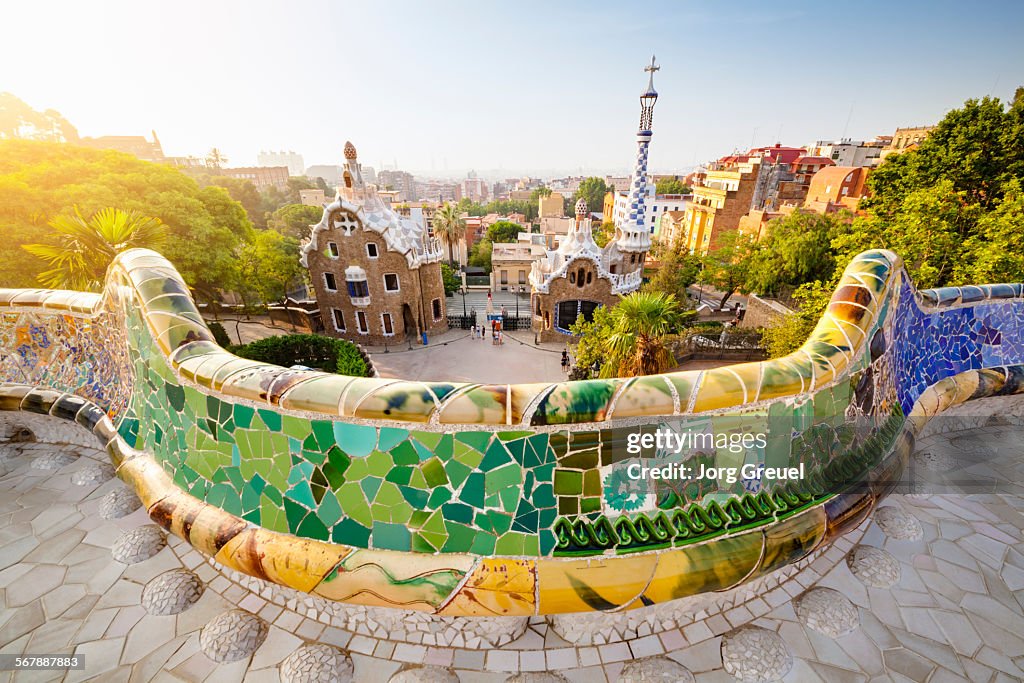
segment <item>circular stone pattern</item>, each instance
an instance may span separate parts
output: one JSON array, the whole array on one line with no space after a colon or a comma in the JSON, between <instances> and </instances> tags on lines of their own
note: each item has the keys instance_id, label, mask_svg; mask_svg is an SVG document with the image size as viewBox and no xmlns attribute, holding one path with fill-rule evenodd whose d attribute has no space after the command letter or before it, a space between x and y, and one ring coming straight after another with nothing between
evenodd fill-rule
<instances>
[{"instance_id":1,"label":"circular stone pattern","mask_svg":"<svg viewBox=\"0 0 1024 683\"><path fill-rule=\"evenodd\" d=\"M693 674L684 666L667 657L661 656L655 656L631 661L626 664L619 675L618 683L694 683L695 679Z\"/></svg>"},{"instance_id":2,"label":"circular stone pattern","mask_svg":"<svg viewBox=\"0 0 1024 683\"><path fill-rule=\"evenodd\" d=\"M721 653L724 669L736 679L748 683L767 681L775 681L783 678L792 668L793 660L788 648L780 636L774 632L757 626L746 626L725 635L721 645Z\"/></svg>"},{"instance_id":3,"label":"circular stone pattern","mask_svg":"<svg viewBox=\"0 0 1024 683\"><path fill-rule=\"evenodd\" d=\"M354 679L354 668L351 658L343 650L324 644L306 644L297 649L281 663L280 672L283 683L351 683Z\"/></svg>"},{"instance_id":4,"label":"circular stone pattern","mask_svg":"<svg viewBox=\"0 0 1024 683\"><path fill-rule=\"evenodd\" d=\"M177 614L188 608L198 600L202 594L204 589L202 582L196 574L185 569L175 569L164 573L156 577L147 583L142 594L142 605L150 614L160 616Z\"/></svg>"},{"instance_id":5,"label":"circular stone pattern","mask_svg":"<svg viewBox=\"0 0 1024 683\"><path fill-rule=\"evenodd\" d=\"M560 674L552 672L523 672L511 676L505 679L504 683L568 683L568 679Z\"/></svg>"},{"instance_id":6,"label":"circular stone pattern","mask_svg":"<svg viewBox=\"0 0 1024 683\"><path fill-rule=\"evenodd\" d=\"M436 666L414 666L399 670L389 679L389 683L460 683L460 679L454 672L449 669Z\"/></svg>"},{"instance_id":7,"label":"circular stone pattern","mask_svg":"<svg viewBox=\"0 0 1024 683\"><path fill-rule=\"evenodd\" d=\"M946 454L931 450L916 452L913 456L915 463L929 471L940 472L946 472L952 470L956 464L953 458Z\"/></svg>"},{"instance_id":8,"label":"circular stone pattern","mask_svg":"<svg viewBox=\"0 0 1024 683\"><path fill-rule=\"evenodd\" d=\"M166 538L161 528L153 523L132 529L124 533L114 544L111 551L114 559L125 564L134 564L146 560L160 552L166 545Z\"/></svg>"},{"instance_id":9,"label":"circular stone pattern","mask_svg":"<svg viewBox=\"0 0 1024 683\"><path fill-rule=\"evenodd\" d=\"M105 482L113 478L115 471L113 467L107 463L97 463L82 468L76 471L72 474L72 483L79 486L97 485Z\"/></svg>"},{"instance_id":10,"label":"circular stone pattern","mask_svg":"<svg viewBox=\"0 0 1024 683\"><path fill-rule=\"evenodd\" d=\"M46 453L32 460L31 466L33 469L44 470L58 470L65 466L75 462L77 458L67 453L60 452Z\"/></svg>"},{"instance_id":11,"label":"circular stone pattern","mask_svg":"<svg viewBox=\"0 0 1024 683\"><path fill-rule=\"evenodd\" d=\"M805 626L831 638L836 638L851 632L859 626L859 612L850 600L836 590L822 587L812 589L799 598L795 605L796 612L799 619Z\"/></svg>"},{"instance_id":12,"label":"circular stone pattern","mask_svg":"<svg viewBox=\"0 0 1024 683\"><path fill-rule=\"evenodd\" d=\"M99 507L99 513L102 519L109 520L121 518L130 514L141 507L142 503L138 497L132 490L123 487L114 490L104 496Z\"/></svg>"},{"instance_id":13,"label":"circular stone pattern","mask_svg":"<svg viewBox=\"0 0 1024 683\"><path fill-rule=\"evenodd\" d=\"M884 506L876 509L873 518L876 523L887 536L899 540L917 540L923 537L923 530L919 521L901 508L894 506Z\"/></svg>"},{"instance_id":14,"label":"circular stone pattern","mask_svg":"<svg viewBox=\"0 0 1024 683\"><path fill-rule=\"evenodd\" d=\"M887 551L872 546L860 545L853 549L847 558L848 565L853 575L866 585L877 588L890 588L899 581L901 574L899 562Z\"/></svg>"},{"instance_id":15,"label":"circular stone pattern","mask_svg":"<svg viewBox=\"0 0 1024 683\"><path fill-rule=\"evenodd\" d=\"M204 627L200 634L200 646L205 655L215 662L222 663L237 661L251 655L264 641L268 632L268 626L262 619L244 610L234 609L219 615Z\"/></svg>"}]
</instances>

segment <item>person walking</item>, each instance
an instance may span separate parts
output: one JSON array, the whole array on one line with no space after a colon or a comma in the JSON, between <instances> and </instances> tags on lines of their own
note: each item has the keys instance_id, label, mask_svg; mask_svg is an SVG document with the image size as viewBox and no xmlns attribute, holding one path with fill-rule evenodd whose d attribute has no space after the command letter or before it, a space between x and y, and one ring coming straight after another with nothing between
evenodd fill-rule
<instances>
[{"instance_id":1,"label":"person walking","mask_svg":"<svg viewBox=\"0 0 1024 683\"><path fill-rule=\"evenodd\" d=\"M563 350L561 360L562 371L568 373L570 369L570 358L569 354L567 350Z\"/></svg>"}]
</instances>

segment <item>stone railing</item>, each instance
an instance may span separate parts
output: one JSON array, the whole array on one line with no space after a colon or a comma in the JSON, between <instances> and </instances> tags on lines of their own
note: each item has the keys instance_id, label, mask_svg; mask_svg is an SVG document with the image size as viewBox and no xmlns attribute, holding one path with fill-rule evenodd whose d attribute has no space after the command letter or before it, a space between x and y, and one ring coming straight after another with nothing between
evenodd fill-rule
<instances>
[{"instance_id":1,"label":"stone railing","mask_svg":"<svg viewBox=\"0 0 1024 683\"><path fill-rule=\"evenodd\" d=\"M892 252L868 251L852 261L816 330L798 352L777 360L653 376L544 384L494 385L349 377L288 369L237 358L215 344L175 268L157 253L133 249L114 260L102 295L40 290L0 290L0 410L22 410L72 420L95 433L152 518L225 567L331 600L469 616L621 610L739 585L804 558L860 523L900 478L915 429L930 415L971 398L1024 391L1024 301L1020 284L915 291ZM800 482L751 476L637 485L628 478L631 434L667 427L677 431L733 433L737 426L766 437L756 446L681 454L681 465L805 466Z\"/></svg>"},{"instance_id":2,"label":"stone railing","mask_svg":"<svg viewBox=\"0 0 1024 683\"><path fill-rule=\"evenodd\" d=\"M610 274L610 276L614 292L619 293L629 292L639 287L642 282L642 270L638 270L624 274Z\"/></svg>"}]
</instances>

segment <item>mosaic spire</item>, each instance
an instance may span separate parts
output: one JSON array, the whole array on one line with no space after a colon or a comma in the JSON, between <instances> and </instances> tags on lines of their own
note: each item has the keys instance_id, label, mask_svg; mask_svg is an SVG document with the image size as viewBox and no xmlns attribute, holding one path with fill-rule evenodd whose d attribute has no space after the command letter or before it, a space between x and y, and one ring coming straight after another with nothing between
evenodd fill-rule
<instances>
[{"instance_id":1,"label":"mosaic spire","mask_svg":"<svg viewBox=\"0 0 1024 683\"><path fill-rule=\"evenodd\" d=\"M640 125L637 135L638 150L627 201L628 214L620 227L624 239L620 239L620 249L631 252L646 251L650 249L650 235L654 226L647 223L646 210L648 198L653 198L655 188L648 181L647 171L648 157L648 150L652 134L653 111L658 95L653 84L654 73L660 69L652 55L651 63L643 70L649 73L649 82L640 97L641 107Z\"/></svg>"}]
</instances>

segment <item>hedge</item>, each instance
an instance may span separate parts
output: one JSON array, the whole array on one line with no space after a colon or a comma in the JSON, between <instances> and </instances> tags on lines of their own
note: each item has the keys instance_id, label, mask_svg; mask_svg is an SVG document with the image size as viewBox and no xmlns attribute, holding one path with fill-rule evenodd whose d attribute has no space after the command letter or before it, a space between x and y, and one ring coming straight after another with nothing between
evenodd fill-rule
<instances>
[{"instance_id":1,"label":"hedge","mask_svg":"<svg viewBox=\"0 0 1024 683\"><path fill-rule=\"evenodd\" d=\"M231 345L231 341L225 329L221 323L216 321L206 323L212 333L217 344L225 348Z\"/></svg>"},{"instance_id":2,"label":"hedge","mask_svg":"<svg viewBox=\"0 0 1024 683\"><path fill-rule=\"evenodd\" d=\"M369 369L357 346L349 341L313 334L293 334L266 338L240 346L233 346L228 350L240 357L287 367L301 365L343 375L363 377L369 376Z\"/></svg>"}]
</instances>

